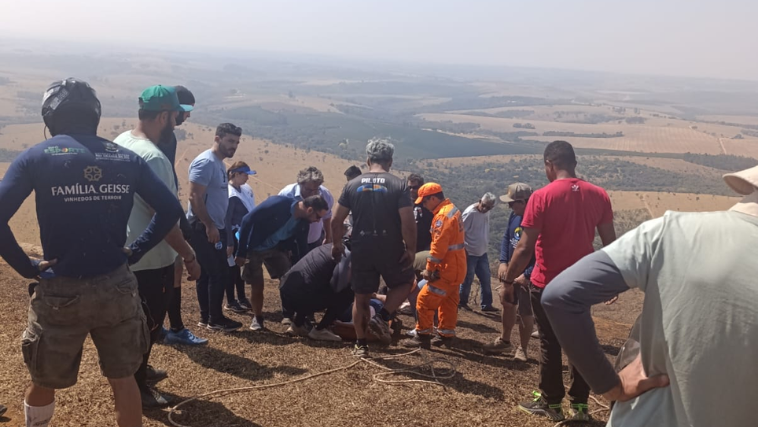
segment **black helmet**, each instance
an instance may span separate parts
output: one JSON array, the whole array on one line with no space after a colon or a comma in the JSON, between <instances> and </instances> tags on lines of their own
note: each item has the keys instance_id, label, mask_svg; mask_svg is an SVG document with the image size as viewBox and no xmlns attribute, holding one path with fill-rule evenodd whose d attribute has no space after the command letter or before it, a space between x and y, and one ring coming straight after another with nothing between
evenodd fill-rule
<instances>
[{"instance_id":1,"label":"black helmet","mask_svg":"<svg viewBox=\"0 0 758 427\"><path fill-rule=\"evenodd\" d=\"M82 80L71 78L52 83L44 93L42 103L42 117L45 124L53 134L57 134L53 126L55 113L65 110L75 110L77 114L74 117L81 115L82 122L89 123L94 123L95 128L99 122L101 114L101 105L93 88L87 83Z\"/></svg>"}]
</instances>

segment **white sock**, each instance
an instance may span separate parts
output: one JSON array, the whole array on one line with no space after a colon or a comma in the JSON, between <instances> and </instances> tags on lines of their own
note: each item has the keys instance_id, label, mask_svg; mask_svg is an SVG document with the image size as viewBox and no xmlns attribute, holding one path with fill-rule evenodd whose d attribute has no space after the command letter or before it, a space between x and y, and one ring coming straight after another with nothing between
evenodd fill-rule
<instances>
[{"instance_id":1,"label":"white sock","mask_svg":"<svg viewBox=\"0 0 758 427\"><path fill-rule=\"evenodd\" d=\"M24 400L24 409L26 421L26 427L47 427L49 424L53 415L55 404L54 400L52 403L45 406L38 407L30 406Z\"/></svg>"}]
</instances>

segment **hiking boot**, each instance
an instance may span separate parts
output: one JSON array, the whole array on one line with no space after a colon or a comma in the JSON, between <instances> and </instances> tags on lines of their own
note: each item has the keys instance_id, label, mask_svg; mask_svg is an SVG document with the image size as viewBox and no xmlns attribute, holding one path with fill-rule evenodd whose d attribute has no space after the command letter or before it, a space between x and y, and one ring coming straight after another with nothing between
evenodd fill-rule
<instances>
[{"instance_id":1,"label":"hiking boot","mask_svg":"<svg viewBox=\"0 0 758 427\"><path fill-rule=\"evenodd\" d=\"M286 331L287 334L293 336L305 337L308 336L309 332L308 328L304 325L296 326L298 325L293 324L289 326L289 327Z\"/></svg>"},{"instance_id":2,"label":"hiking boot","mask_svg":"<svg viewBox=\"0 0 758 427\"><path fill-rule=\"evenodd\" d=\"M157 369L152 366L148 364L146 370L146 382L156 383L168 377L167 371L161 369Z\"/></svg>"},{"instance_id":3,"label":"hiking boot","mask_svg":"<svg viewBox=\"0 0 758 427\"><path fill-rule=\"evenodd\" d=\"M284 317L281 322L282 325L287 326L292 325L293 323L292 319L288 317Z\"/></svg>"},{"instance_id":4,"label":"hiking boot","mask_svg":"<svg viewBox=\"0 0 758 427\"><path fill-rule=\"evenodd\" d=\"M391 330L392 334L391 337L400 337L400 336L402 332L403 324L399 319L395 318L390 322L389 326Z\"/></svg>"},{"instance_id":5,"label":"hiking boot","mask_svg":"<svg viewBox=\"0 0 758 427\"><path fill-rule=\"evenodd\" d=\"M536 330L532 332L530 336L531 336L531 338L539 339L539 332Z\"/></svg>"},{"instance_id":6,"label":"hiking boot","mask_svg":"<svg viewBox=\"0 0 758 427\"><path fill-rule=\"evenodd\" d=\"M352 355L356 357L364 358L368 358L369 356L369 349L367 345L360 345L356 343L353 349Z\"/></svg>"},{"instance_id":7,"label":"hiking boot","mask_svg":"<svg viewBox=\"0 0 758 427\"><path fill-rule=\"evenodd\" d=\"M0 416L3 416L7 410L7 407L3 405L0 405Z\"/></svg>"},{"instance_id":8,"label":"hiking boot","mask_svg":"<svg viewBox=\"0 0 758 427\"><path fill-rule=\"evenodd\" d=\"M422 348L429 349L432 341L432 336L428 334L417 334L412 338L405 339L399 343L400 345L407 348Z\"/></svg>"},{"instance_id":9,"label":"hiking boot","mask_svg":"<svg viewBox=\"0 0 758 427\"><path fill-rule=\"evenodd\" d=\"M468 311L472 311L468 304L459 304L458 307L459 311L462 310Z\"/></svg>"},{"instance_id":10,"label":"hiking boot","mask_svg":"<svg viewBox=\"0 0 758 427\"><path fill-rule=\"evenodd\" d=\"M481 311L484 312L494 312L492 313L499 312L499 310L498 309L490 305L491 306L486 306L481 308Z\"/></svg>"},{"instance_id":11,"label":"hiking boot","mask_svg":"<svg viewBox=\"0 0 758 427\"><path fill-rule=\"evenodd\" d=\"M243 309L246 311L250 311L252 310L252 306L248 299L239 299L238 301L238 305Z\"/></svg>"},{"instance_id":12,"label":"hiking boot","mask_svg":"<svg viewBox=\"0 0 758 427\"><path fill-rule=\"evenodd\" d=\"M564 419L563 411L560 403L556 404L548 404L546 400L541 395L538 391L533 391L532 393L535 397L535 399L531 401L518 404L518 409L531 414L545 416L555 422L563 421Z\"/></svg>"},{"instance_id":13,"label":"hiking boot","mask_svg":"<svg viewBox=\"0 0 758 427\"><path fill-rule=\"evenodd\" d=\"M583 421L590 421L590 416L588 410L588 404L571 404L571 411L572 415L570 420Z\"/></svg>"},{"instance_id":14,"label":"hiking boot","mask_svg":"<svg viewBox=\"0 0 758 427\"><path fill-rule=\"evenodd\" d=\"M391 342L391 335L392 333L387 322L383 320L381 316L377 313L376 315L371 318L368 325L371 331L383 344L389 345Z\"/></svg>"},{"instance_id":15,"label":"hiking boot","mask_svg":"<svg viewBox=\"0 0 758 427\"><path fill-rule=\"evenodd\" d=\"M307 336L313 340L324 341L341 342L342 338L326 328L320 330L316 328L312 328Z\"/></svg>"},{"instance_id":16,"label":"hiking boot","mask_svg":"<svg viewBox=\"0 0 758 427\"><path fill-rule=\"evenodd\" d=\"M263 316L254 316L252 320L252 322L250 326L250 329L254 331L260 331L264 329L264 323Z\"/></svg>"},{"instance_id":17,"label":"hiking boot","mask_svg":"<svg viewBox=\"0 0 758 427\"><path fill-rule=\"evenodd\" d=\"M513 351L513 347L510 342L504 341L502 337L498 337L493 343L483 345L484 351L487 354L500 354L509 353Z\"/></svg>"},{"instance_id":18,"label":"hiking boot","mask_svg":"<svg viewBox=\"0 0 758 427\"><path fill-rule=\"evenodd\" d=\"M519 347L516 351L513 357L515 361L516 360L522 362L527 362L528 360L527 354L525 349Z\"/></svg>"},{"instance_id":19,"label":"hiking boot","mask_svg":"<svg viewBox=\"0 0 758 427\"><path fill-rule=\"evenodd\" d=\"M164 408L169 406L168 400L156 390L150 386L144 388L140 388L141 401L143 409L158 408Z\"/></svg>"},{"instance_id":20,"label":"hiking boot","mask_svg":"<svg viewBox=\"0 0 758 427\"><path fill-rule=\"evenodd\" d=\"M206 339L197 337L190 331L186 328L184 328L177 332L170 330L167 333L164 343L168 345L170 344L193 345L206 345L209 341Z\"/></svg>"},{"instance_id":21,"label":"hiking boot","mask_svg":"<svg viewBox=\"0 0 758 427\"><path fill-rule=\"evenodd\" d=\"M245 309L241 307L237 301L234 301L230 303L227 303L224 307L225 310L235 312L233 313L242 314L246 312L246 310Z\"/></svg>"},{"instance_id":22,"label":"hiking boot","mask_svg":"<svg viewBox=\"0 0 758 427\"><path fill-rule=\"evenodd\" d=\"M454 339L454 337L453 336L447 337L439 335L436 335L431 341L431 345L435 346L436 347L443 347L450 348Z\"/></svg>"},{"instance_id":23,"label":"hiking boot","mask_svg":"<svg viewBox=\"0 0 758 427\"><path fill-rule=\"evenodd\" d=\"M218 320L208 322L208 329L218 331L228 332L232 332L237 330L242 327L242 323L230 319L223 317Z\"/></svg>"}]
</instances>

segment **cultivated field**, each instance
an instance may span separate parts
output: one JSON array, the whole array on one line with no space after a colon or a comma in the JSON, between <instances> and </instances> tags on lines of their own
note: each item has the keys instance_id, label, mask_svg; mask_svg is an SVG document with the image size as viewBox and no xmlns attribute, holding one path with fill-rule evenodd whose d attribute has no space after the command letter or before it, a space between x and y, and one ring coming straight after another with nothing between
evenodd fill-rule
<instances>
[{"instance_id":1,"label":"cultivated field","mask_svg":"<svg viewBox=\"0 0 758 427\"><path fill-rule=\"evenodd\" d=\"M663 215L667 210L685 212L706 212L727 210L737 202L740 198L712 195L681 193L651 192L619 191L608 191L614 211L645 209L650 213L651 217L656 218Z\"/></svg>"},{"instance_id":2,"label":"cultivated field","mask_svg":"<svg viewBox=\"0 0 758 427\"><path fill-rule=\"evenodd\" d=\"M559 131L580 133L601 133L614 134L620 130L624 136L611 138L595 138L564 136L530 136L526 138L548 142L558 139L567 140L576 147L643 152L668 152L681 153L690 152L712 154L718 154L722 152L717 138L700 131L681 127L662 127L646 125L612 124L582 124L535 120L524 118L512 119L485 117L455 114L424 114L420 116L430 121L451 121L457 123L476 123L485 129L502 132L533 131L541 134L548 131ZM532 123L535 129L523 129L513 128L515 123Z\"/></svg>"}]
</instances>

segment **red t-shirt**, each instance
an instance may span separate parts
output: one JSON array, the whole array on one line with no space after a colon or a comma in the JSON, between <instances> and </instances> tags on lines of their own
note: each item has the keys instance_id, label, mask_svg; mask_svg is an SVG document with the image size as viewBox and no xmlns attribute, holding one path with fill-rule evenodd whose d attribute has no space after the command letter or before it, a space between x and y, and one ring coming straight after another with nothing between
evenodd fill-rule
<instances>
[{"instance_id":1,"label":"red t-shirt","mask_svg":"<svg viewBox=\"0 0 758 427\"><path fill-rule=\"evenodd\" d=\"M536 262L530 281L536 286L543 288L560 273L588 254L594 252L593 243L596 226L613 222L613 214L609 197L603 189L580 179L573 178L556 180L533 193L528 202L521 225L524 228L535 228L540 230L535 252Z\"/></svg>"}]
</instances>

